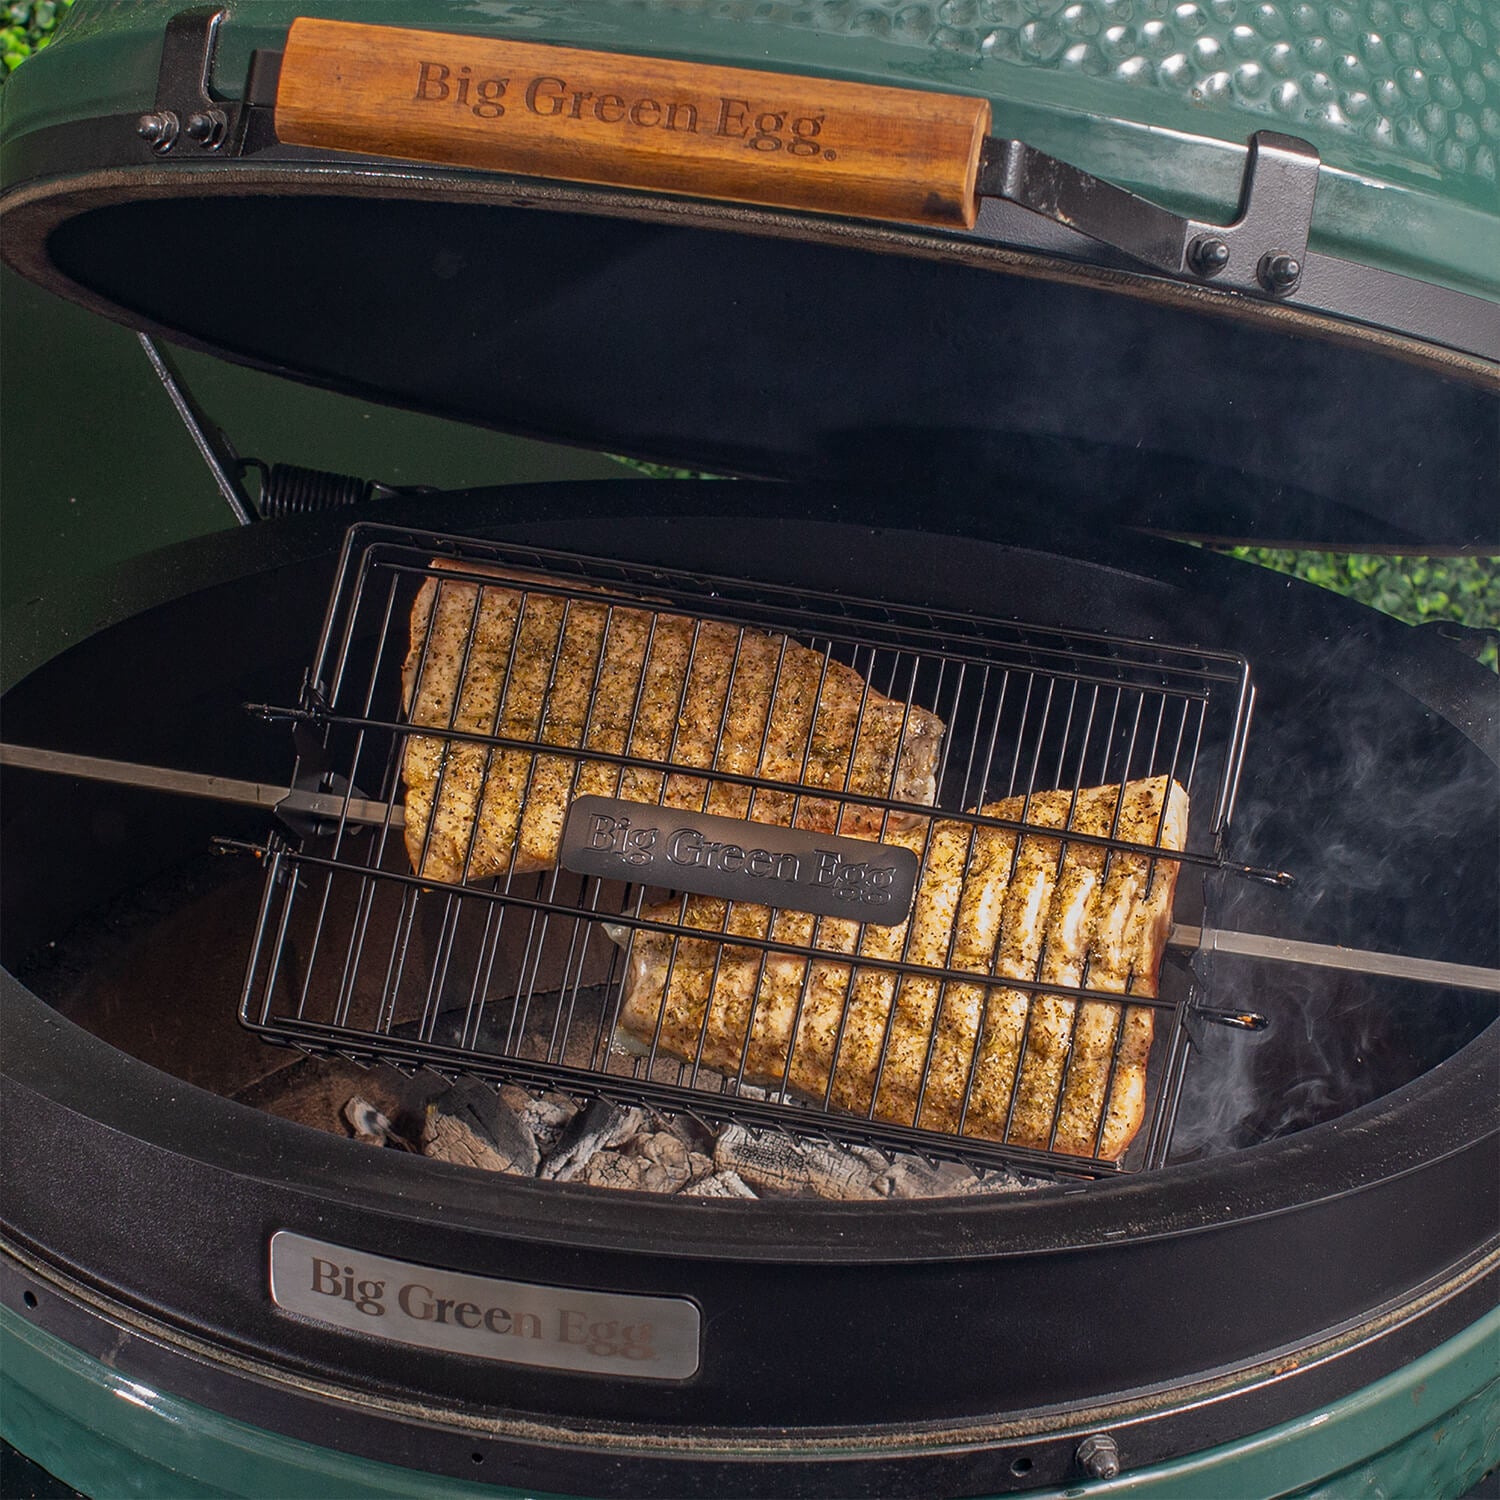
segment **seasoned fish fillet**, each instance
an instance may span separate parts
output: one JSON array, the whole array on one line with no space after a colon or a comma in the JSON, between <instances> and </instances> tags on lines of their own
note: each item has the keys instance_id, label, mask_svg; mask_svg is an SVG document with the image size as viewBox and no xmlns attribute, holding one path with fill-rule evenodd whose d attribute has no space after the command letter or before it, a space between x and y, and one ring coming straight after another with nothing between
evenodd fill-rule
<instances>
[{"instance_id":1,"label":"seasoned fish fillet","mask_svg":"<svg viewBox=\"0 0 1500 1500\"><path fill-rule=\"evenodd\" d=\"M525 576L437 561L432 567L494 572L504 585L426 579L414 603L403 683L407 718L416 726L533 741L575 752L552 755L430 735L409 735L404 751L405 841L413 866L425 878L451 882L546 869L555 864L567 809L574 797L593 794L855 835L879 827L880 812L831 800L751 789L698 776L624 768L576 752L595 750L803 785L932 804L943 723L935 714L876 693L855 671L780 635L614 602L606 596L567 599L527 589Z\"/></svg>"},{"instance_id":2,"label":"seasoned fish fillet","mask_svg":"<svg viewBox=\"0 0 1500 1500\"><path fill-rule=\"evenodd\" d=\"M1152 1009L1068 998L1069 986L1155 997L1179 863L1041 835L1017 833L936 818L922 826L888 830L883 841L912 849L923 860L912 914L901 926L859 928L854 922L697 895L646 909L645 916L713 932L714 939L680 939L640 929L633 940L618 1030L622 1044L690 1061L827 1104L895 1123L1113 1161L1125 1151L1143 1121ZM1049 791L984 806L980 814L1174 850L1185 848L1189 803L1182 786L1161 777L1079 791ZM775 954L733 943L736 937L758 937L853 957L861 955L1059 986L1039 992L864 968L846 961Z\"/></svg>"}]
</instances>

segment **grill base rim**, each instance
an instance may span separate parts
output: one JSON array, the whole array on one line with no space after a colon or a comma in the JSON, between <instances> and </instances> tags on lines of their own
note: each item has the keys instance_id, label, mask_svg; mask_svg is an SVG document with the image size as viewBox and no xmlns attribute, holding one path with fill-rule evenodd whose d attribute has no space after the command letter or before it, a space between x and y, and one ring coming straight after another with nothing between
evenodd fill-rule
<instances>
[{"instance_id":1,"label":"grill base rim","mask_svg":"<svg viewBox=\"0 0 1500 1500\"><path fill-rule=\"evenodd\" d=\"M1323 1421L1340 1403L1368 1406L1371 1386L1431 1379L1426 1367L1452 1385L1453 1348L1485 1349L1500 1321L1494 1302L1500 1282L1500 1242L1399 1305L1302 1348L1280 1352L1250 1368L1140 1397L945 1429L935 1424L850 1431L644 1430L638 1426L567 1421L566 1425L496 1413L441 1411L419 1400L375 1399L355 1386L342 1388L220 1347L143 1315L84 1285L22 1245L0 1238L0 1300L7 1338L57 1340L74 1369L105 1359L110 1383L144 1382L157 1407L195 1406L210 1417L259 1428L262 1438L314 1444L327 1456L392 1466L413 1475L474 1479L474 1453L482 1450L490 1482L543 1484L605 1496L637 1494L661 1486L685 1496L721 1494L726 1483L747 1497L782 1495L790 1479L808 1496L1020 1492L1077 1479L1076 1446L1089 1433L1109 1430L1129 1456L1128 1473L1139 1484L1149 1469L1211 1454L1317 1411Z\"/></svg>"}]
</instances>

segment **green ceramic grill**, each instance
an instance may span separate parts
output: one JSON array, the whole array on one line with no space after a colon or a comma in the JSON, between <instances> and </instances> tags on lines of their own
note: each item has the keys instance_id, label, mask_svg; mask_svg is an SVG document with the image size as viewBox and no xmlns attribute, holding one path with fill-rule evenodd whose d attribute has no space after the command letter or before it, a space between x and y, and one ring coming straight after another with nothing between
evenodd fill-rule
<instances>
[{"instance_id":1,"label":"green ceramic grill","mask_svg":"<svg viewBox=\"0 0 1500 1500\"><path fill-rule=\"evenodd\" d=\"M1312 5L1228 0L868 0L93 7L83 2L0 94L5 262L85 310L97 347L146 361L166 396L157 427L88 438L100 475L191 435L204 470L152 498L168 532L218 531L125 561L58 557L36 599L6 601L0 1428L6 1441L83 1494L1462 1495L1500 1460L1497 944L1500 708L1472 636L1406 626L1220 556L1222 543L1493 553L1500 454L1500 14L1480 0ZM450 877L406 854L423 601L464 586L474 622L508 589L536 616L561 607L546 695L608 682L607 655L568 657L568 619L693 620L692 639L795 642L899 711L947 726L930 794L842 786L862 816L925 818L1011 841L1013 883L1055 789L1073 787L1052 875L1178 868L1157 984L1108 989L1101 962L1011 975L1031 1039L1063 1004L1062 1089L1086 1068L1088 1015L1152 1017L1127 1144L1024 1134L1015 1105L987 1133L929 1123L954 990L973 991L959 949L859 948L893 995L871 1095L821 1098L707 1062L730 944L710 964L698 1057L615 1044L650 941L688 970L702 900L753 901L752 875L856 864L847 819L818 832L726 820L713 797L661 846L696 850L677 918L577 859L586 813L624 835L620 802L574 799L556 868ZM563 1108L572 1134L501 1172L415 1150L453 1098ZM845 1189L644 1192L667 1135L721 1169L747 1137L845 1172ZM453 423L572 445L579 478L439 491ZM1194 809L1173 845L1073 822L1089 785L1178 780ZM337 474L237 446L236 430L288 431L309 386L322 390ZM915 1111L885 1109L904 1001L934 993ZM500 722L425 727L536 767L566 757L566 740ZM403 481L370 478L369 404L402 409ZM627 731L588 750L636 777L694 768ZM599 451L734 479L595 481ZM735 932L763 973L807 951L770 926ZM713 751L708 766L761 797L806 789ZM211 368L244 405L205 417L186 373ZM45 499L8 492L9 535L46 534ZM626 1188L561 1163L587 1134ZM377 1130L348 1105L369 1092L405 1108ZM903 900L919 911L937 859L924 844ZM1136 1065L1113 1039L1103 1097ZM846 980L850 1035L873 979Z\"/></svg>"}]
</instances>

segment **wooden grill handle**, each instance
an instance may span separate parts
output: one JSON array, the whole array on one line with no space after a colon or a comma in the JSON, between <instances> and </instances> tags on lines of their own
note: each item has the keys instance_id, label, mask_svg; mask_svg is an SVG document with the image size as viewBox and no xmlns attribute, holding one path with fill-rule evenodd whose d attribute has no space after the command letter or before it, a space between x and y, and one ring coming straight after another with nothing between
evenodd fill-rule
<instances>
[{"instance_id":1,"label":"wooden grill handle","mask_svg":"<svg viewBox=\"0 0 1500 1500\"><path fill-rule=\"evenodd\" d=\"M292 23L283 55L276 107L276 133L286 143L526 175L896 221L970 227L976 215L975 181L991 108L983 99L466 35L302 18Z\"/></svg>"}]
</instances>

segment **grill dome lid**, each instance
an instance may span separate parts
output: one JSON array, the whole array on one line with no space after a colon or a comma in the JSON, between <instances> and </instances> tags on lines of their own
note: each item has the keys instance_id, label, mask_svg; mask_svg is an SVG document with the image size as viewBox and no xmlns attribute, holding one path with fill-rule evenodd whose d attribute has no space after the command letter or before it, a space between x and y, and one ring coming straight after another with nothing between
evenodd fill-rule
<instances>
[{"instance_id":1,"label":"grill dome lid","mask_svg":"<svg viewBox=\"0 0 1500 1500\"><path fill-rule=\"evenodd\" d=\"M269 1L221 13L162 5L80 12L3 93L6 258L21 272L121 321L298 379L513 431L728 472L905 484L920 503L1065 505L1092 518L1219 538L1410 548L1496 546L1492 490L1500 465L1497 143L1482 128L1500 105L1500 84L1482 69L1500 23L1477 8L1306 5L1098 0L1024 7L998 0L808 7L682 3L663 13L609 0L494 9L396 0L364 7ZM992 141L1022 140L1063 175L1040 192L997 157L979 164L981 198L974 226L906 224L431 162L278 141L276 63L297 17L338 15L443 33L727 65L987 101ZM1298 190L1308 194L1302 281L1286 293L1241 277L1238 287L1142 261L1131 205L1142 200L1209 229L1261 215L1270 234L1296 237ZM1297 190L1270 175L1243 201L1248 138L1264 128L1293 134L1321 159ZM1069 188L1106 196L1102 217Z\"/></svg>"}]
</instances>

